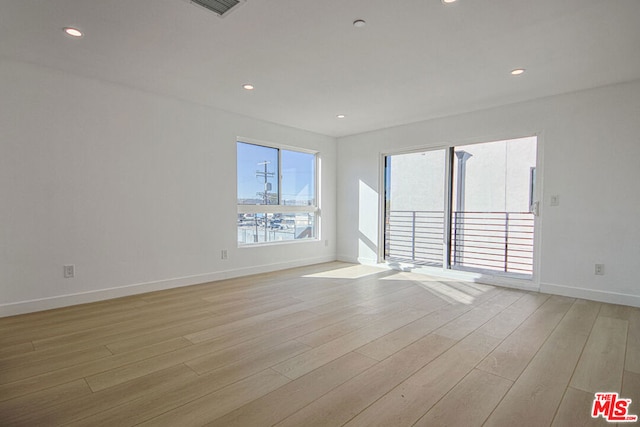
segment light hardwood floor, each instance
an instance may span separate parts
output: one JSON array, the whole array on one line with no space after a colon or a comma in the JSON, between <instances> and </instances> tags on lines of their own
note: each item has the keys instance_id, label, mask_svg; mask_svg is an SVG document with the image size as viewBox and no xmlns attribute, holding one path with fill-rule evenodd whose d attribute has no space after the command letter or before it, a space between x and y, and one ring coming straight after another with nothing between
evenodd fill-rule
<instances>
[{"instance_id":1,"label":"light hardwood floor","mask_svg":"<svg viewBox=\"0 0 640 427\"><path fill-rule=\"evenodd\" d=\"M609 425L602 419L591 419L590 413L595 391L619 392L622 397L634 399L629 412L640 415L640 309L454 281L336 262L0 319L0 425L149 426L211 425L216 426L538 426Z\"/></svg>"}]
</instances>

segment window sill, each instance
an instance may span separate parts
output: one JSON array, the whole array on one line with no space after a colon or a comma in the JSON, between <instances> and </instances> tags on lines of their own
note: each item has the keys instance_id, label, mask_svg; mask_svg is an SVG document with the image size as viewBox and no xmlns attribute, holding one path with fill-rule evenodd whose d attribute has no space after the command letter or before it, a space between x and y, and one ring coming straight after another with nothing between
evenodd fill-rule
<instances>
[{"instance_id":1,"label":"window sill","mask_svg":"<svg viewBox=\"0 0 640 427\"><path fill-rule=\"evenodd\" d=\"M267 247L285 245L320 242L320 239L316 238L312 238L308 239L287 240L267 242L256 243L238 244L237 248L241 249L261 247Z\"/></svg>"}]
</instances>

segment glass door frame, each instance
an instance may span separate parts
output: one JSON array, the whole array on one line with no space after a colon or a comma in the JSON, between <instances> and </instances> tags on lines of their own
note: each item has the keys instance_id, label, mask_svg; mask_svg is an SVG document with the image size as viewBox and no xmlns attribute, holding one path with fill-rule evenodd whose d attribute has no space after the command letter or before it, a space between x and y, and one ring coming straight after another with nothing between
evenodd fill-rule
<instances>
[{"instance_id":1,"label":"glass door frame","mask_svg":"<svg viewBox=\"0 0 640 427\"><path fill-rule=\"evenodd\" d=\"M387 169L386 159L390 156L421 153L444 150L445 154L444 201L443 258L443 263L442 270L450 270L451 223L452 195L451 187L452 183L453 163L453 145L440 145L438 146L413 148L402 150L381 153L379 164L379 187L379 216L378 223L379 227L378 234L379 238L378 251L378 263L388 263L385 257L386 231L385 226L386 217L387 177Z\"/></svg>"},{"instance_id":2,"label":"glass door frame","mask_svg":"<svg viewBox=\"0 0 640 427\"><path fill-rule=\"evenodd\" d=\"M379 158L379 214L378 223L379 227L378 258L379 263L391 265L385 258L385 246L386 238L385 231L387 186L386 165L386 158L390 156L441 150L445 150L445 204L443 246L443 265L439 267L431 267L407 264L407 268L451 276L463 278L478 279L490 283L528 290L537 290L539 283L540 249L541 245L541 226L543 205L542 201L543 175L543 132L531 134L520 134L516 136L498 137L460 141L443 145L427 146L381 152ZM537 205L537 212L534 216L533 257L532 273L530 278L511 276L503 273L487 271L477 272L452 268L451 262L453 194L452 188L456 147L468 145L524 138L536 136L536 165L534 201Z\"/></svg>"}]
</instances>

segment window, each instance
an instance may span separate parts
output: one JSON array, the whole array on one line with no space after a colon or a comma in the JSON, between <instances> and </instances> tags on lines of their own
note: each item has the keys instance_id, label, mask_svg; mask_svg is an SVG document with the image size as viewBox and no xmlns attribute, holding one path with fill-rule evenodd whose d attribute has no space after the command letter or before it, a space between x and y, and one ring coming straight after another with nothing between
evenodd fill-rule
<instances>
[{"instance_id":1,"label":"window","mask_svg":"<svg viewBox=\"0 0 640 427\"><path fill-rule=\"evenodd\" d=\"M237 141L237 236L239 245L245 245L317 238L317 226L319 218L319 212L316 192L317 154L300 150L280 148L241 141Z\"/></svg>"}]
</instances>

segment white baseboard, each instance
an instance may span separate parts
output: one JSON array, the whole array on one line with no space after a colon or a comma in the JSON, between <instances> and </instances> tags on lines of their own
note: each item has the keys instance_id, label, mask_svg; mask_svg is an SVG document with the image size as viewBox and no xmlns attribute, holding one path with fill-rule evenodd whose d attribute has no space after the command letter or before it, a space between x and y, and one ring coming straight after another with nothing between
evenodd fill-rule
<instances>
[{"instance_id":1,"label":"white baseboard","mask_svg":"<svg viewBox=\"0 0 640 427\"><path fill-rule=\"evenodd\" d=\"M347 256L343 255L337 255L336 260L342 262L350 263L354 264L358 264L358 258L356 257Z\"/></svg>"},{"instance_id":2,"label":"white baseboard","mask_svg":"<svg viewBox=\"0 0 640 427\"><path fill-rule=\"evenodd\" d=\"M335 261L335 256L326 256L324 257L309 258L286 262L254 266L190 276L135 284L72 294L22 301L0 305L0 317L4 317L40 311L87 303L134 295L144 293L193 285L255 274L264 273L309 265Z\"/></svg>"},{"instance_id":3,"label":"white baseboard","mask_svg":"<svg viewBox=\"0 0 640 427\"><path fill-rule=\"evenodd\" d=\"M611 292L607 292L598 290L579 288L568 286L545 283L540 283L540 292L545 293L565 296L590 300L601 302L631 306L640 307L640 296L634 295Z\"/></svg>"}]
</instances>

